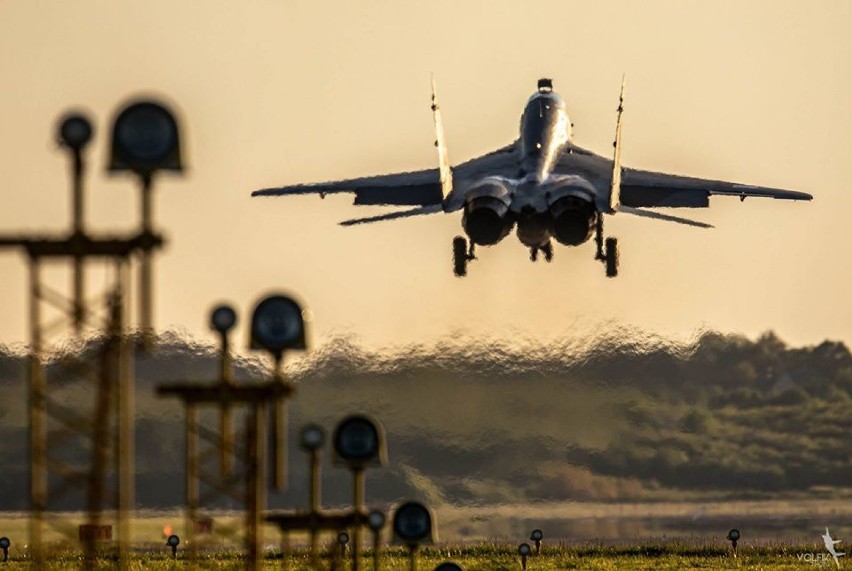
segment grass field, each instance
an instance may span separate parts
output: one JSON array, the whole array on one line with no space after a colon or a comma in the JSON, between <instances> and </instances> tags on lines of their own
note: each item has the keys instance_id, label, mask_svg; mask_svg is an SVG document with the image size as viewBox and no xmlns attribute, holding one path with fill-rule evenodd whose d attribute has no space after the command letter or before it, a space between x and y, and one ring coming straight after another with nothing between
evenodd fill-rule
<instances>
[{"instance_id":1,"label":"grass field","mask_svg":"<svg viewBox=\"0 0 852 571\"><path fill-rule=\"evenodd\" d=\"M730 549L722 545L705 545L672 542L664 544L649 544L637 546L603 546L599 545L551 546L544 548L541 555L529 557L527 567L530 571L566 569L610 570L621 569L646 570L721 569L790 570L835 568L834 561L823 557L824 548L818 544L742 546L736 559L732 558ZM514 545L483 544L463 547L444 546L424 549L418 556L417 570L430 571L441 562L453 560L467 571L505 571L522 569ZM130 569L192 569L183 551L175 561L165 548L158 551L134 553ZM219 552L201 557L196 569L242 569L246 565L237 552ZM311 569L307 552L300 550L285 560L271 552L264 561L263 569L286 569L298 571ZM382 552L381 569L392 571L409 570L408 553L400 548L391 548ZM79 569L81 560L77 553L55 553L49 562L48 569ZM7 569L30 569L30 562L13 556L3 567ZM325 553L320 569L349 568L350 560L344 567L336 566ZM96 565L97 570L115 568L115 562L107 557ZM360 569L373 570L373 561L369 551ZM814 555L810 561L799 555L806 553Z\"/></svg>"},{"instance_id":2,"label":"grass field","mask_svg":"<svg viewBox=\"0 0 852 571\"><path fill-rule=\"evenodd\" d=\"M618 535L601 535L599 540L575 540L569 543L545 539L541 555L528 558L528 570L586 569L591 570L635 569L642 570L719 569L801 570L837 568L819 539L820 529L809 530L807 536L782 534L770 535L752 534L750 526L739 526L746 534L739 543L738 557L734 559L724 535L728 527L714 526L697 534L687 526L693 523L693 505L661 504L638 510L643 514L654 506L654 515L672 520L665 528L669 535L654 535L644 527L644 535L635 540L617 539ZM425 548L418 555L418 571L431 571L442 561L455 561L467 571L512 571L522 569L516 547L529 533L529 521L523 520L516 526L527 531L495 536L510 538L518 537L518 541L467 540L463 543L448 542ZM133 546L131 569L191 569L185 542L179 547L177 560L173 560L163 537L164 525L173 526L174 533L184 536L182 511L143 512L132 520ZM234 546L239 544L239 537L221 535L229 529L237 530L240 518L235 514L216 514L216 536L206 536L196 569L244 569L245 562ZM47 569L80 569L82 557L78 542L69 543L83 514L55 514L45 528L45 539L51 546ZM306 547L306 536L291 537L294 549L283 559L278 544L282 536L267 527L264 542L267 547L264 569L285 569L296 571L312 569ZM25 514L4 513L0 519L0 534L11 538L10 561L0 565L0 569L29 569L33 567L27 556L27 518ZM407 552L398 546L382 550L381 570L406 571L410 568ZM468 511L465 518L453 510L440 510L450 529L460 529L452 520L488 519L511 520L510 513ZM761 514L762 503L712 505L701 520L731 511ZM632 516L628 506L605 506L589 505L580 510L585 517L602 515L614 510L625 520ZM330 554L335 539L326 533L321 544L325 551L320 569L349 569L350 563L334 565ZM807 513L821 512L823 506L810 503L800 515L792 504L783 510L785 520ZM114 555L106 552L95 568L111 569L116 567ZM373 570L372 554L367 550L361 570ZM542 515L533 512L526 515L539 522ZM442 533L443 539L458 537L458 533ZM547 531L556 525L540 526ZM775 502L774 510L785 507ZM681 532L672 533L678 525Z\"/></svg>"}]
</instances>

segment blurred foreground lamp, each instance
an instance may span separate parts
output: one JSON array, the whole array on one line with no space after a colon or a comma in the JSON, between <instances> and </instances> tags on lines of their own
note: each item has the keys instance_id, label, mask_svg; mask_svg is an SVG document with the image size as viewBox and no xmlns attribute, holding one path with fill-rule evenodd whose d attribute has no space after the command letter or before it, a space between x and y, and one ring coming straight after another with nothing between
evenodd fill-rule
<instances>
[{"instance_id":1,"label":"blurred foreground lamp","mask_svg":"<svg viewBox=\"0 0 852 571\"><path fill-rule=\"evenodd\" d=\"M518 548L518 552L521 557L522 569L526 571L527 565L527 559L531 552L531 547L526 543L521 543Z\"/></svg>"},{"instance_id":2,"label":"blurred foreground lamp","mask_svg":"<svg viewBox=\"0 0 852 571\"><path fill-rule=\"evenodd\" d=\"M141 224L143 240L139 243L142 249L140 272L139 301L139 325L144 334L143 342L146 347L152 346L153 298L153 280L152 255L154 247L152 181L154 172L161 170L182 171L178 124L175 117L164 105L153 101L142 100L128 104L118 114L113 123L110 150L109 173L131 171L137 175L141 183Z\"/></svg>"},{"instance_id":3,"label":"blurred foreground lamp","mask_svg":"<svg viewBox=\"0 0 852 571\"><path fill-rule=\"evenodd\" d=\"M79 151L88 144L91 139L93 132L92 124L88 118L79 113L72 113L63 117L60 122L58 136L60 144L75 151Z\"/></svg>"},{"instance_id":4,"label":"blurred foreground lamp","mask_svg":"<svg viewBox=\"0 0 852 571\"><path fill-rule=\"evenodd\" d=\"M113 124L109 171L114 172L131 170L143 178L149 178L157 170L183 171L178 126L174 115L162 104L152 101L137 101L126 106L120 111Z\"/></svg>"},{"instance_id":5,"label":"blurred foreground lamp","mask_svg":"<svg viewBox=\"0 0 852 571\"><path fill-rule=\"evenodd\" d=\"M338 534L337 538L337 542L340 546L341 552L341 557L345 557L346 547L350 540L349 533L343 531Z\"/></svg>"},{"instance_id":6,"label":"blurred foreground lamp","mask_svg":"<svg viewBox=\"0 0 852 571\"><path fill-rule=\"evenodd\" d=\"M369 513L367 517L367 525L374 533L378 533L384 526L386 522L386 518L384 513L378 510L374 510Z\"/></svg>"},{"instance_id":7,"label":"blurred foreground lamp","mask_svg":"<svg viewBox=\"0 0 852 571\"><path fill-rule=\"evenodd\" d=\"M383 430L378 422L364 415L351 415L342 420L337 426L333 434L334 458L337 464L345 463L352 471L360 471L369 466L381 466L385 464L386 458L386 453Z\"/></svg>"},{"instance_id":8,"label":"blurred foreground lamp","mask_svg":"<svg viewBox=\"0 0 852 571\"><path fill-rule=\"evenodd\" d=\"M530 536L530 540L534 541L537 555L540 554L541 543L543 539L543 532L539 529L534 529Z\"/></svg>"},{"instance_id":9,"label":"blurred foreground lamp","mask_svg":"<svg viewBox=\"0 0 852 571\"><path fill-rule=\"evenodd\" d=\"M169 536L167 540L167 544L172 550L173 558L177 559L176 558L177 554L177 548L180 543L180 537L174 534Z\"/></svg>"},{"instance_id":10,"label":"blurred foreground lamp","mask_svg":"<svg viewBox=\"0 0 852 571\"><path fill-rule=\"evenodd\" d=\"M300 447L304 450L310 452L320 449L324 445L325 435L324 430L318 425L314 424L310 424L303 427L300 432Z\"/></svg>"},{"instance_id":11,"label":"blurred foreground lamp","mask_svg":"<svg viewBox=\"0 0 852 571\"><path fill-rule=\"evenodd\" d=\"M233 375L231 363L230 346L228 335L229 331L236 325L237 317L235 310L228 304L220 304L213 309L210 315L210 327L220 335L221 349L219 373L220 384L228 386L233 384ZM231 409L229 404L222 402L220 406L220 432L219 459L222 476L231 476L231 456L233 449L232 420Z\"/></svg>"},{"instance_id":12,"label":"blurred foreground lamp","mask_svg":"<svg viewBox=\"0 0 852 571\"><path fill-rule=\"evenodd\" d=\"M234 309L228 305L218 305L211 313L210 323L211 327L221 335L224 336L235 326L237 318Z\"/></svg>"},{"instance_id":13,"label":"blurred foreground lamp","mask_svg":"<svg viewBox=\"0 0 852 571\"><path fill-rule=\"evenodd\" d=\"M393 519L393 532L396 540L408 546L412 551L424 543L430 543L434 542L433 535L432 516L430 510L420 502L408 502L398 506Z\"/></svg>"},{"instance_id":14,"label":"blurred foreground lamp","mask_svg":"<svg viewBox=\"0 0 852 571\"><path fill-rule=\"evenodd\" d=\"M733 555L736 559L737 555L737 543L741 536L740 531L735 528L728 532L727 538L732 544Z\"/></svg>"},{"instance_id":15,"label":"blurred foreground lamp","mask_svg":"<svg viewBox=\"0 0 852 571\"><path fill-rule=\"evenodd\" d=\"M305 331L305 325L301 306L290 297L282 295L273 295L265 298L258 303L252 315L250 349L263 349L269 352L279 365L285 350L290 349L298 349L302 350L306 348Z\"/></svg>"},{"instance_id":16,"label":"blurred foreground lamp","mask_svg":"<svg viewBox=\"0 0 852 571\"><path fill-rule=\"evenodd\" d=\"M302 307L291 297L283 295L271 295L264 298L254 307L250 327L250 349L264 349L271 354L275 363L274 382L284 383L281 367L284 351L290 349L306 349L305 324ZM275 400L272 416L271 447L274 452L272 468L275 488L279 490L284 488L286 480L285 470L286 462L286 436L285 403Z\"/></svg>"},{"instance_id":17,"label":"blurred foreground lamp","mask_svg":"<svg viewBox=\"0 0 852 571\"><path fill-rule=\"evenodd\" d=\"M8 561L8 551L10 547L11 543L8 537L0 537L0 548L3 552L3 562Z\"/></svg>"}]
</instances>

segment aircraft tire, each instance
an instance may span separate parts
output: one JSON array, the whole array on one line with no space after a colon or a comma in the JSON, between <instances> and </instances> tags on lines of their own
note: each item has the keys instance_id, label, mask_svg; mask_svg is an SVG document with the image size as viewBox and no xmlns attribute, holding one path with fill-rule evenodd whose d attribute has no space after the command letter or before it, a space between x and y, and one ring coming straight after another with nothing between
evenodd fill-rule
<instances>
[{"instance_id":1,"label":"aircraft tire","mask_svg":"<svg viewBox=\"0 0 852 571\"><path fill-rule=\"evenodd\" d=\"M468 260L467 249L467 242L465 238L460 236L458 236L453 239L453 251L454 273L455 277L464 277L467 272L467 264Z\"/></svg>"},{"instance_id":2,"label":"aircraft tire","mask_svg":"<svg viewBox=\"0 0 852 571\"><path fill-rule=\"evenodd\" d=\"M619 259L617 239L612 237L606 239L605 244L605 252L606 274L607 277L616 277L618 272L618 265Z\"/></svg>"}]
</instances>

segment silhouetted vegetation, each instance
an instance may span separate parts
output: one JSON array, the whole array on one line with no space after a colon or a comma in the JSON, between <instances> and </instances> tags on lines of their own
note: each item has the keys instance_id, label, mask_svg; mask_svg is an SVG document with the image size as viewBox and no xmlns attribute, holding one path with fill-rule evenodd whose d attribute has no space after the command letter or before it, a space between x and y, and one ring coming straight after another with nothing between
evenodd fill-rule
<instances>
[{"instance_id":1,"label":"silhouetted vegetation","mask_svg":"<svg viewBox=\"0 0 852 571\"><path fill-rule=\"evenodd\" d=\"M852 481L852 355L843 343L826 341L814 347L790 348L770 332L753 341L740 336L706 332L692 343L683 344L625 329L591 341L542 344L530 340L456 339L380 352L367 351L350 338L335 338L287 369L299 388L292 405L291 439L302 422L317 421L330 430L343 415L357 411L374 414L388 431L390 467L368 472L368 501L387 501L404 496L418 496L434 503L491 503L537 500L618 500L670 498L679 493L710 492L745 497L806 491L815 487L842 487ZM169 333L160 338L156 354L137 357L137 498L143 507L179 505L183 492L183 411L176 401L156 399L153 388L158 382L183 379L212 380L217 372L216 348ZM27 488L26 357L0 346L0 484L7 493L0 497L0 509L24 509ZM273 506L301 503L307 485L304 461L296 446L291 446L291 484L288 493L271 497ZM333 504L348 501L348 475L344 470L326 469L326 502ZM263 362L255 357L236 361L239 382L264 374ZM86 390L65 385L70 398L85 399ZM59 382L60 368L51 367L52 382Z\"/></svg>"}]
</instances>

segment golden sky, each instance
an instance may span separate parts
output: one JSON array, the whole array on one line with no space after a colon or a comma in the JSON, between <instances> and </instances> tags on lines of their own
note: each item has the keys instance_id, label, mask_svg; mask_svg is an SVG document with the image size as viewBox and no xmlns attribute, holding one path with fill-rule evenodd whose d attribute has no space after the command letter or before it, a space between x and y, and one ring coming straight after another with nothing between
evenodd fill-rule
<instances>
[{"instance_id":1,"label":"golden sky","mask_svg":"<svg viewBox=\"0 0 852 571\"><path fill-rule=\"evenodd\" d=\"M370 344L398 344L452 334L549 337L581 334L604 324L622 323L679 337L710 327L754 335L771 328L793 343L816 343L827 337L852 342L850 236L852 158L852 3L841 1L454 2L172 1L56 1L0 0L0 172L3 176L0 231L60 229L69 225L67 160L53 145L56 119L69 108L85 108L96 121L96 138L91 150L87 216L91 229L124 229L137 222L137 192L131 177L105 175L108 124L121 103L141 93L163 96L181 110L187 175L161 177L156 188L156 220L171 240L157 265L156 324L204 334L211 303L231 299L244 319L258 295L273 290L296 291L313 311L312 337L315 344L335 333L354 333ZM481 253L463 281L452 276L451 240L460 230L459 214L348 228L337 227L338 220L381 212L380 208L354 207L346 197L250 199L252 189L435 166L428 82L433 71L438 81L451 161L461 162L514 140L521 108L540 76L552 77L575 123L575 142L600 153L610 152L621 73L627 74L623 159L626 166L812 192L813 203L712 198L710 209L685 212L717 227L705 230L618 215L607 220L607 231L621 241L621 276L607 280L590 243L578 248L557 247L553 264L533 263L514 235ZM0 251L0 344L26 341L25 271L21 254Z\"/></svg>"}]
</instances>

